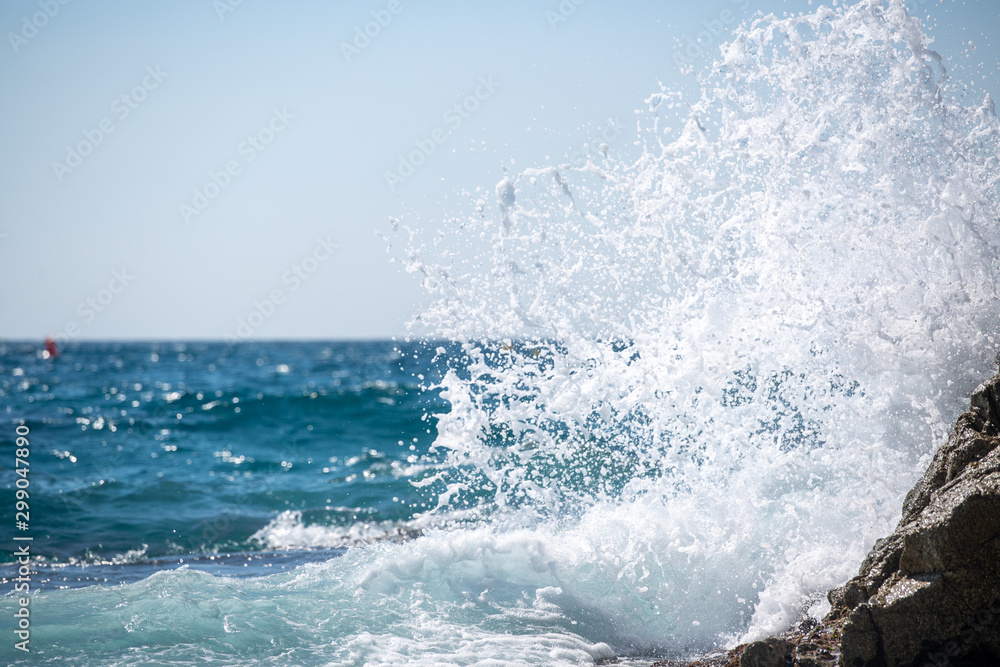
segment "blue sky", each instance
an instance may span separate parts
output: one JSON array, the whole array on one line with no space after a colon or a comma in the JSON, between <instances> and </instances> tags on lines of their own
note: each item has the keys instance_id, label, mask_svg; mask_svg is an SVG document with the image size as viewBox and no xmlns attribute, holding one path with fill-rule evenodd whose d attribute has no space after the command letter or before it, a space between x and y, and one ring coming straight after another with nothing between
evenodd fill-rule
<instances>
[{"instance_id":1,"label":"blue sky","mask_svg":"<svg viewBox=\"0 0 1000 667\"><path fill-rule=\"evenodd\" d=\"M0 339L39 339L50 333L78 339L216 339L228 336L264 338L382 338L400 334L421 303L418 281L389 262L385 243L374 232L388 232L390 215L419 226L433 227L459 206L458 191L494 187L506 165L521 169L571 157L615 121L633 128L634 111L659 84L691 88L678 66L678 54L698 36L709 51L719 39L705 31L764 13L808 12L819 5L803 0L739 0L671 1L545 0L480 3L434 0L383 0L347 3L202 0L164 2L9 0L0 6L0 148ZM1000 4L993 0L910 0L957 78L998 95ZM628 150L626 131L610 141L612 150Z\"/></svg>"}]
</instances>

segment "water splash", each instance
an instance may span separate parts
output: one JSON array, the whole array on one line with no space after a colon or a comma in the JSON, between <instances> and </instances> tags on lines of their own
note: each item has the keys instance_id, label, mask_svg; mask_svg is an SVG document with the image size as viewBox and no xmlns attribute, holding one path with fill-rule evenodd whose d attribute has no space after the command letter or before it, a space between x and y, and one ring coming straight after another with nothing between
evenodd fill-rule
<instances>
[{"instance_id":1,"label":"water splash","mask_svg":"<svg viewBox=\"0 0 1000 667\"><path fill-rule=\"evenodd\" d=\"M972 388L990 372L997 351L1000 136L992 100L966 106L919 25L896 0L866 2L781 20L769 16L737 31L692 101L664 89L650 97L637 129L642 155L636 162L605 160L513 172L433 243L411 235L407 263L437 300L416 325L462 343L466 359L438 385L453 409L440 417L437 449L446 452L454 471L435 480L439 508L483 501L497 530L528 528L565 536L583 531L601 547L589 550L592 568L612 568L660 621L633 614L637 636L689 646L780 630L853 571L875 539L891 530L904 495L963 407Z\"/></svg>"}]
</instances>

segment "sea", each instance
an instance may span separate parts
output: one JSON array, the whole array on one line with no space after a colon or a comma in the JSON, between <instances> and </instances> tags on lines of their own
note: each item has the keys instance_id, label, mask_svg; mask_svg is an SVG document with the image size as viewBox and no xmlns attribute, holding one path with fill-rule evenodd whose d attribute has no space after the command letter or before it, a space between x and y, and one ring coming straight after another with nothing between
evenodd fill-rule
<instances>
[{"instance_id":1,"label":"sea","mask_svg":"<svg viewBox=\"0 0 1000 667\"><path fill-rule=\"evenodd\" d=\"M617 148L597 147L583 160L508 171L500 182L472 192L436 226L395 220L385 236L390 258L423 284L428 301L403 338L383 341L70 342L52 357L37 340L0 342L0 661L14 665L479 665L642 665L733 647L827 612L826 591L853 576L873 543L894 529L906 494L947 437L975 387L996 372L1000 302L1000 129L992 98L948 71L919 20L897 0L816 6L800 16L761 17L735 30L711 66L695 75L698 91L653 90L636 115L635 135Z\"/></svg>"}]
</instances>

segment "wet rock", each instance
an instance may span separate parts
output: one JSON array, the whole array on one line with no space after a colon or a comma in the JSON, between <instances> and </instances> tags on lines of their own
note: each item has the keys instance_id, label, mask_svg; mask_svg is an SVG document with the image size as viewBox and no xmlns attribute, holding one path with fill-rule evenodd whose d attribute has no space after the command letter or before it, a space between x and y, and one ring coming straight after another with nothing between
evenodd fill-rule
<instances>
[{"instance_id":1,"label":"wet rock","mask_svg":"<svg viewBox=\"0 0 1000 667\"><path fill-rule=\"evenodd\" d=\"M792 645L786 640L779 638L768 638L768 639L751 643L742 653L739 663L739 667L786 667L786 664L790 664L792 659Z\"/></svg>"},{"instance_id":2,"label":"wet rock","mask_svg":"<svg viewBox=\"0 0 1000 667\"><path fill-rule=\"evenodd\" d=\"M961 416L950 441L937 452L928 470L906 498L900 523L892 535L878 542L863 564L859 576L829 594L832 609L825 622L842 621L842 664L846 667L907 667L919 665L971 664L1000 665L1000 436L1000 375L976 389L969 412Z\"/></svg>"}]
</instances>

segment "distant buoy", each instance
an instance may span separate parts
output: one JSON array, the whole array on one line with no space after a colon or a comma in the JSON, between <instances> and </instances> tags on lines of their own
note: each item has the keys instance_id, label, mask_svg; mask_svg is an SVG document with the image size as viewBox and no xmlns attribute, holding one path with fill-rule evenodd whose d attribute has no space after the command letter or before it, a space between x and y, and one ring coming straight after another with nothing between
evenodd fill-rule
<instances>
[{"instance_id":1,"label":"distant buoy","mask_svg":"<svg viewBox=\"0 0 1000 667\"><path fill-rule=\"evenodd\" d=\"M43 355L44 358L55 358L59 356L59 350L55 340L50 336L45 338L45 347Z\"/></svg>"}]
</instances>

